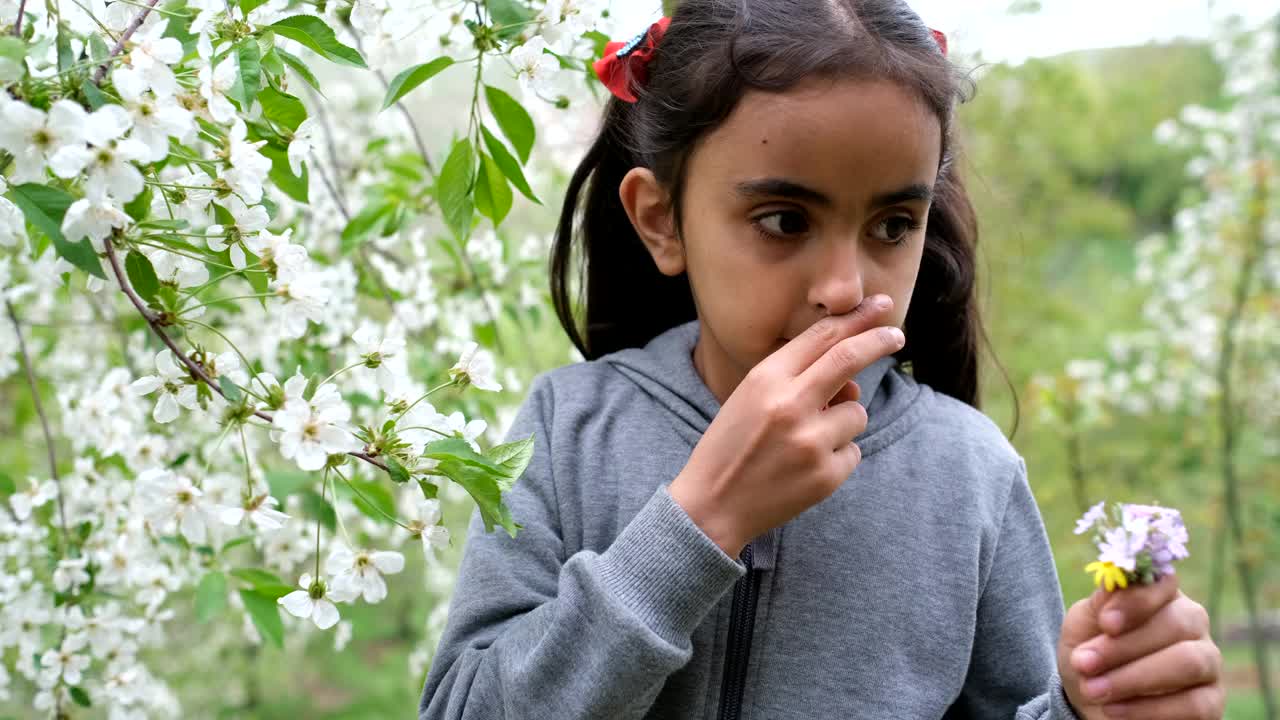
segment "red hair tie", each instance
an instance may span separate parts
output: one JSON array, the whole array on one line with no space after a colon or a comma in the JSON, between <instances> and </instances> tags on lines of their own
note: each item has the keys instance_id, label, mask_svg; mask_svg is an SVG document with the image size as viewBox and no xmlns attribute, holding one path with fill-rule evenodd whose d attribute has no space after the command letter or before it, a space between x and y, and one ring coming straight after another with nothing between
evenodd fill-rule
<instances>
[{"instance_id":1,"label":"red hair tie","mask_svg":"<svg viewBox=\"0 0 1280 720\"><path fill-rule=\"evenodd\" d=\"M943 32L932 29L930 30L944 57L948 55L948 41L946 36Z\"/></svg>"},{"instance_id":2,"label":"red hair tie","mask_svg":"<svg viewBox=\"0 0 1280 720\"><path fill-rule=\"evenodd\" d=\"M593 67L598 78L618 98L629 103L635 103L637 99L632 87L643 87L648 81L648 65L671 21L669 17L664 17L628 42L611 41L606 45L603 57L593 63Z\"/></svg>"}]
</instances>

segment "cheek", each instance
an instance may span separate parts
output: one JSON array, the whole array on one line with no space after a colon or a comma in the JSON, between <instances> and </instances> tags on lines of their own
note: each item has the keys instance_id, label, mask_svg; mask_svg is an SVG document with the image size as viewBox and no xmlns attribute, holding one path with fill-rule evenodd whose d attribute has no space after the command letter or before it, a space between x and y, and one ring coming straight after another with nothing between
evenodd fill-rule
<instances>
[{"instance_id":1,"label":"cheek","mask_svg":"<svg viewBox=\"0 0 1280 720\"><path fill-rule=\"evenodd\" d=\"M903 327L913 297L920 266L922 249L922 245L912 254L905 254L884 268L876 288L868 290L868 294L881 293L889 295L894 300L894 309L891 316L891 323L899 327Z\"/></svg>"}]
</instances>

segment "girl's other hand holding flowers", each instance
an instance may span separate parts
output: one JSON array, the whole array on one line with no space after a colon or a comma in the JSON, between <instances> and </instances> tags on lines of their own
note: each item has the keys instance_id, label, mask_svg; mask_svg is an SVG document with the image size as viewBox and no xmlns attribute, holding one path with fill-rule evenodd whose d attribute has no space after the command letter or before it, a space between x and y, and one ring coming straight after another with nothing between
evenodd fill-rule
<instances>
[{"instance_id":1,"label":"girl's other hand holding flowers","mask_svg":"<svg viewBox=\"0 0 1280 720\"><path fill-rule=\"evenodd\" d=\"M1187 557L1187 534L1179 513L1175 509L1138 505L1115 505L1108 516L1103 502L1088 511L1077 525L1077 535L1092 530L1100 555L1088 568L1100 588L1068 609L1056 655L1066 697L1083 720L1138 717L1147 720L1199 720L1223 717L1225 696L1221 681L1222 654L1209 636L1209 618L1203 607L1180 592L1172 563Z\"/></svg>"}]
</instances>

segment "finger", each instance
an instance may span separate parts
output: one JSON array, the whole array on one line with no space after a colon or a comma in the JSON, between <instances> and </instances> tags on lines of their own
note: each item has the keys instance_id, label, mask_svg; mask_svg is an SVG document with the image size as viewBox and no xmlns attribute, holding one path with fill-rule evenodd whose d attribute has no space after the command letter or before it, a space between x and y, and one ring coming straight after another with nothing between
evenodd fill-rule
<instances>
[{"instance_id":1,"label":"finger","mask_svg":"<svg viewBox=\"0 0 1280 720\"><path fill-rule=\"evenodd\" d=\"M1108 599L1110 594L1101 589L1096 589L1092 594L1073 603L1066 614L1061 632L1062 644L1070 650L1103 633L1097 622L1098 611Z\"/></svg>"},{"instance_id":2,"label":"finger","mask_svg":"<svg viewBox=\"0 0 1280 720\"><path fill-rule=\"evenodd\" d=\"M1112 636L1119 635L1142 625L1154 614L1178 596L1178 580L1176 575L1166 575L1154 584L1132 587L1123 591L1111 593L1100 609L1098 617L1098 624L1102 631Z\"/></svg>"},{"instance_id":3,"label":"finger","mask_svg":"<svg viewBox=\"0 0 1280 720\"><path fill-rule=\"evenodd\" d=\"M856 402L860 397L860 388L855 381L849 380L828 402L827 406L830 407L846 402Z\"/></svg>"},{"instance_id":4,"label":"finger","mask_svg":"<svg viewBox=\"0 0 1280 720\"><path fill-rule=\"evenodd\" d=\"M1085 680L1082 684L1083 693L1089 702L1100 704L1178 692L1208 683L1216 682L1221 672L1221 653L1210 640L1181 641L1102 675Z\"/></svg>"},{"instance_id":5,"label":"finger","mask_svg":"<svg viewBox=\"0 0 1280 720\"><path fill-rule=\"evenodd\" d=\"M1146 720L1216 720L1222 717L1225 710L1225 689L1219 684L1215 683L1201 686L1173 694L1104 705L1103 711L1107 718L1122 720L1132 718Z\"/></svg>"},{"instance_id":6,"label":"finger","mask_svg":"<svg viewBox=\"0 0 1280 720\"><path fill-rule=\"evenodd\" d=\"M824 354L807 370L798 379L800 390L806 402L815 405L822 405L837 392L845 383L874 362L899 350L905 345L905 339L901 330L895 327L879 327L840 341Z\"/></svg>"},{"instance_id":7,"label":"finger","mask_svg":"<svg viewBox=\"0 0 1280 720\"><path fill-rule=\"evenodd\" d=\"M763 361L794 377L798 376L840 341L874 327L877 320L892 308L893 302L889 296L881 294L866 298L853 310L845 314L823 318L795 337Z\"/></svg>"},{"instance_id":8,"label":"finger","mask_svg":"<svg viewBox=\"0 0 1280 720\"><path fill-rule=\"evenodd\" d=\"M859 402L835 404L821 413L817 420L820 431L831 449L836 451L853 442L853 440L865 430L868 420L866 410Z\"/></svg>"},{"instance_id":9,"label":"finger","mask_svg":"<svg viewBox=\"0 0 1280 720\"><path fill-rule=\"evenodd\" d=\"M1181 594L1175 600L1157 611L1147 622L1135 629L1117 636L1101 634L1077 647L1071 654L1071 664L1081 675L1097 675L1119 667L1181 641L1202 639L1209 635L1209 619L1207 613L1200 604Z\"/></svg>"},{"instance_id":10,"label":"finger","mask_svg":"<svg viewBox=\"0 0 1280 720\"><path fill-rule=\"evenodd\" d=\"M861 462L862 456L860 448L856 443L851 442L842 446L834 452L836 461L842 469L841 477L847 478Z\"/></svg>"}]
</instances>

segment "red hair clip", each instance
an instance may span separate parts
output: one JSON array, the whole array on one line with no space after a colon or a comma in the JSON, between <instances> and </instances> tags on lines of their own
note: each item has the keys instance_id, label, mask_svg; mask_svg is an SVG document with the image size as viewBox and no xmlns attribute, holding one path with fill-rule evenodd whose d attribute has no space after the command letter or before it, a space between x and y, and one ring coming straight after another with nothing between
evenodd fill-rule
<instances>
[{"instance_id":1,"label":"red hair clip","mask_svg":"<svg viewBox=\"0 0 1280 720\"><path fill-rule=\"evenodd\" d=\"M948 55L948 41L946 35L940 31L931 29L930 31L938 45L944 57Z\"/></svg>"},{"instance_id":2,"label":"red hair clip","mask_svg":"<svg viewBox=\"0 0 1280 720\"><path fill-rule=\"evenodd\" d=\"M606 45L604 55L593 64L594 71L602 83L618 98L629 103L635 103L637 99L632 87L642 87L648 80L648 64L671 21L669 17L664 17L628 42L613 41Z\"/></svg>"}]
</instances>

